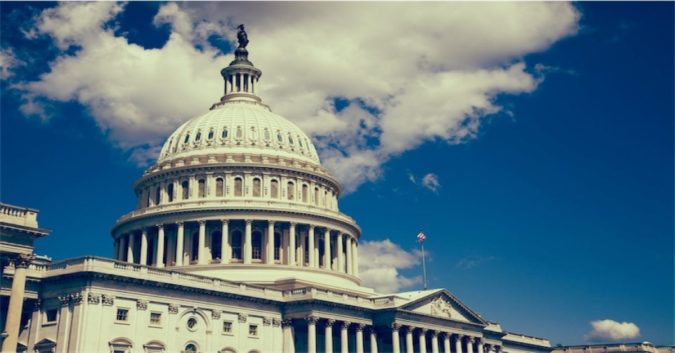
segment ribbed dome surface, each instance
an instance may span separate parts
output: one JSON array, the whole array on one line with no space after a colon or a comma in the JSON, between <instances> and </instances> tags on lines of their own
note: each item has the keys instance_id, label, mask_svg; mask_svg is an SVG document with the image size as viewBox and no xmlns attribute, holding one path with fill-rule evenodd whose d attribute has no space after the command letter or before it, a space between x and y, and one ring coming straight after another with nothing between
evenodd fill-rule
<instances>
[{"instance_id":1,"label":"ribbed dome surface","mask_svg":"<svg viewBox=\"0 0 675 353\"><path fill-rule=\"evenodd\" d=\"M309 137L299 128L295 124L280 116L271 112L265 105L247 101L230 101L200 116L193 118L178 128L168 139L161 151L158 163L174 159L201 155L243 153L249 154L270 155L296 159L317 164L320 163L316 150Z\"/></svg>"}]
</instances>

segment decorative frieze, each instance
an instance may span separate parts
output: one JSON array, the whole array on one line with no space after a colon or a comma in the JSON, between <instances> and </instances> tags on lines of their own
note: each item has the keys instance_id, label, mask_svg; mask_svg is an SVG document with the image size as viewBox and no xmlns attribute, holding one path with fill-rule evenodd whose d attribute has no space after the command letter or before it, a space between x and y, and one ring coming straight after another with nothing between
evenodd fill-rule
<instances>
[{"instance_id":1,"label":"decorative frieze","mask_svg":"<svg viewBox=\"0 0 675 353\"><path fill-rule=\"evenodd\" d=\"M277 327L278 327L282 324L281 320L276 318L272 318L272 326Z\"/></svg>"},{"instance_id":2,"label":"decorative frieze","mask_svg":"<svg viewBox=\"0 0 675 353\"><path fill-rule=\"evenodd\" d=\"M240 313L238 315L238 321L241 323L245 323L247 320L247 315Z\"/></svg>"},{"instance_id":3,"label":"decorative frieze","mask_svg":"<svg viewBox=\"0 0 675 353\"><path fill-rule=\"evenodd\" d=\"M169 314L177 314L179 309L177 305L171 304L168 305L168 310Z\"/></svg>"},{"instance_id":4,"label":"decorative frieze","mask_svg":"<svg viewBox=\"0 0 675 353\"><path fill-rule=\"evenodd\" d=\"M141 310L142 311L147 310L148 304L148 302L144 300L137 300L136 305L137 310Z\"/></svg>"},{"instance_id":5,"label":"decorative frieze","mask_svg":"<svg viewBox=\"0 0 675 353\"><path fill-rule=\"evenodd\" d=\"M114 297L109 295L103 294L101 297L101 301L103 306L110 306L114 305Z\"/></svg>"},{"instance_id":6,"label":"decorative frieze","mask_svg":"<svg viewBox=\"0 0 675 353\"><path fill-rule=\"evenodd\" d=\"M82 293L78 292L73 292L75 293L64 294L66 295L57 296L59 301L62 306L71 305L77 305L81 303L83 299L83 297Z\"/></svg>"},{"instance_id":7,"label":"decorative frieze","mask_svg":"<svg viewBox=\"0 0 675 353\"><path fill-rule=\"evenodd\" d=\"M271 319L266 317L263 317L262 322L264 326L270 326L271 324Z\"/></svg>"},{"instance_id":8,"label":"decorative frieze","mask_svg":"<svg viewBox=\"0 0 675 353\"><path fill-rule=\"evenodd\" d=\"M281 326L284 327L292 327L292 320L290 319L284 319L282 320L281 321Z\"/></svg>"},{"instance_id":9,"label":"decorative frieze","mask_svg":"<svg viewBox=\"0 0 675 353\"><path fill-rule=\"evenodd\" d=\"M89 292L87 295L87 302L90 304L97 305L100 303L101 299L100 295L99 295Z\"/></svg>"}]
</instances>

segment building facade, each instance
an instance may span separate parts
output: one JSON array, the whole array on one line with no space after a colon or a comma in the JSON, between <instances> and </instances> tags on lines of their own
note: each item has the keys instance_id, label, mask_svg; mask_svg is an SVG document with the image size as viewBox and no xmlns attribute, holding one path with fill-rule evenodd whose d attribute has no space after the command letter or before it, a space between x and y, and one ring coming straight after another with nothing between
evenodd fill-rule
<instances>
[{"instance_id":1,"label":"building facade","mask_svg":"<svg viewBox=\"0 0 675 353\"><path fill-rule=\"evenodd\" d=\"M345 353L349 352L440 353L542 353L552 351L549 340L505 331L496 323L487 321L445 289L383 294L363 286L358 274L360 229L353 219L339 211L340 185L322 165L311 139L290 121L272 112L255 93L262 73L248 59L246 34L241 27L234 61L221 71L224 82L224 96L206 113L187 121L168 138L155 165L149 168L133 187L138 199L137 208L119 219L112 229L113 258L82 257L52 263L37 261L12 262L3 269L3 289L12 283L10 307L16 307L13 283L26 276L32 284L25 292L14 331L7 329L2 352L190 352L251 353L274 352Z\"/></svg>"}]
</instances>

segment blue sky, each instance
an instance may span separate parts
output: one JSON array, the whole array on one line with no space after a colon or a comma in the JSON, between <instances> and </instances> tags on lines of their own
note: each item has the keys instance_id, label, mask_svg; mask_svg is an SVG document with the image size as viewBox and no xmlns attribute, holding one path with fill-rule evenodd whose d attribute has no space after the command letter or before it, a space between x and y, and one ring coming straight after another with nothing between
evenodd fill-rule
<instances>
[{"instance_id":1,"label":"blue sky","mask_svg":"<svg viewBox=\"0 0 675 353\"><path fill-rule=\"evenodd\" d=\"M194 52L184 50L186 57L206 55L205 64L227 66L233 23L250 22L251 60L262 69L273 109L292 119L321 142L322 156L352 192L340 199L341 210L355 218L363 230L363 241L390 240L405 252L415 251L415 235L422 227L427 235L429 286L447 288L488 320L500 322L505 329L550 338L552 343L575 344L585 343L593 321L606 319L637 324L641 335L626 340L673 344L673 251L673 76L673 3L576 3L572 8L578 16L542 43L502 53L463 57L453 52L429 52L430 70L409 75L430 75L432 84L437 72L467 71L466 84L479 82L479 70L492 70L491 83L506 74L503 84L484 87L489 102L472 106L480 124L465 137L454 131L409 137L404 134L416 119L391 127L398 113L377 96L370 97L357 86L338 86L339 79L322 68L324 75L293 76L284 59L269 58L274 50L263 42L284 34L283 24L261 19L247 21L251 9L228 3L231 15L199 37L195 20L188 32L180 31L183 10L195 19L201 9L164 8L166 20L157 20L162 3L133 3L115 11L95 28L139 47L142 54L161 53L171 45L170 35L182 34ZM38 25L44 9L58 6L50 3L1 3L2 48L1 201L40 209L39 223L54 233L38 242L37 251L57 259L85 255L110 256L113 249L109 231L115 220L135 206L132 184L140 176L155 147L181 122L204 111L210 105L185 103L177 118L148 103L137 103L138 120L122 124L112 100L100 105L101 96L117 88L84 83L67 94L69 82L80 78L67 67L116 83L104 72L118 69L113 58L99 66L81 59L98 39ZM300 80L318 86L317 90L338 101L324 122L319 114L303 120L303 112L317 110L312 104L288 106L288 84ZM216 102L221 81L216 70L194 73L194 81L158 82L156 87L179 90L189 103L191 84L217 87L204 101ZM350 125L338 134L320 127L355 117L361 125L374 124L363 139L349 135ZM339 170L357 158L335 159L328 145L337 145L344 157L374 157L371 165L356 164L352 174ZM344 53L348 58L366 51L388 54L386 46L375 43L372 47ZM400 266L400 278L416 278L421 268ZM289 53L320 51L324 43L310 42L317 47L281 51ZM469 124L473 120L440 120L455 127ZM409 141L405 146L390 142L388 135ZM387 77L375 77L367 86L389 81ZM173 71L161 73L161 77L181 76ZM456 99L451 93L438 101ZM356 59L351 65L368 65ZM454 60L442 61L446 53ZM296 43L308 44L300 36Z\"/></svg>"}]
</instances>

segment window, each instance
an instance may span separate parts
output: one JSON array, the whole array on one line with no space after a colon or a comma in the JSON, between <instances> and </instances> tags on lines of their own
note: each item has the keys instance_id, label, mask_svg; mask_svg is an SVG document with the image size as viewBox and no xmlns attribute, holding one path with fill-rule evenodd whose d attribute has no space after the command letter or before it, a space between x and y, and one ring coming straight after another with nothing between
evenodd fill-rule
<instances>
[{"instance_id":1,"label":"window","mask_svg":"<svg viewBox=\"0 0 675 353\"><path fill-rule=\"evenodd\" d=\"M278 181L276 180L272 180L270 189L271 197L277 199L275 198L279 198L279 190Z\"/></svg>"},{"instance_id":2,"label":"window","mask_svg":"<svg viewBox=\"0 0 675 353\"><path fill-rule=\"evenodd\" d=\"M300 147L303 147L303 144L301 139L299 138L298 137L298 142Z\"/></svg>"},{"instance_id":3,"label":"window","mask_svg":"<svg viewBox=\"0 0 675 353\"><path fill-rule=\"evenodd\" d=\"M116 314L116 320L119 321L125 322L128 321L128 316L129 310L124 308L118 308Z\"/></svg>"},{"instance_id":4,"label":"window","mask_svg":"<svg viewBox=\"0 0 675 353\"><path fill-rule=\"evenodd\" d=\"M197 141L200 141L201 137L201 132L197 132L195 139L195 143Z\"/></svg>"},{"instance_id":5,"label":"window","mask_svg":"<svg viewBox=\"0 0 675 353\"><path fill-rule=\"evenodd\" d=\"M161 201L161 187L157 187L155 191L155 205L159 205Z\"/></svg>"},{"instance_id":6,"label":"window","mask_svg":"<svg viewBox=\"0 0 675 353\"><path fill-rule=\"evenodd\" d=\"M249 326L249 336L258 336L258 325L252 324L250 325Z\"/></svg>"},{"instance_id":7,"label":"window","mask_svg":"<svg viewBox=\"0 0 675 353\"><path fill-rule=\"evenodd\" d=\"M238 177L234 179L234 195L237 196L243 196L243 181L241 177Z\"/></svg>"},{"instance_id":8,"label":"window","mask_svg":"<svg viewBox=\"0 0 675 353\"><path fill-rule=\"evenodd\" d=\"M222 131L221 136L222 139L226 139L228 136L228 130L226 126Z\"/></svg>"},{"instance_id":9,"label":"window","mask_svg":"<svg viewBox=\"0 0 675 353\"><path fill-rule=\"evenodd\" d=\"M144 345L145 351L147 353L162 353L166 351L164 344L158 341L152 341Z\"/></svg>"},{"instance_id":10,"label":"window","mask_svg":"<svg viewBox=\"0 0 675 353\"><path fill-rule=\"evenodd\" d=\"M228 321L224 321L223 324L223 333L232 333L232 322Z\"/></svg>"},{"instance_id":11,"label":"window","mask_svg":"<svg viewBox=\"0 0 675 353\"><path fill-rule=\"evenodd\" d=\"M216 181L216 195L217 197L221 197L224 196L224 182L223 178L217 178Z\"/></svg>"},{"instance_id":12,"label":"window","mask_svg":"<svg viewBox=\"0 0 675 353\"><path fill-rule=\"evenodd\" d=\"M320 197L319 189L317 186L314 191L314 203L317 205L319 205L319 201Z\"/></svg>"},{"instance_id":13,"label":"window","mask_svg":"<svg viewBox=\"0 0 675 353\"><path fill-rule=\"evenodd\" d=\"M211 250L212 256L214 260L221 259L222 257L222 243L221 245L222 239L221 232L219 231L215 231L211 233Z\"/></svg>"},{"instance_id":14,"label":"window","mask_svg":"<svg viewBox=\"0 0 675 353\"><path fill-rule=\"evenodd\" d=\"M232 245L232 258L237 260L241 260L242 258L242 232L238 230L236 230L232 232L231 247Z\"/></svg>"},{"instance_id":15,"label":"window","mask_svg":"<svg viewBox=\"0 0 675 353\"><path fill-rule=\"evenodd\" d=\"M308 202L308 186L305 184L303 184L302 189L302 202Z\"/></svg>"},{"instance_id":16,"label":"window","mask_svg":"<svg viewBox=\"0 0 675 353\"><path fill-rule=\"evenodd\" d=\"M253 181L253 196L256 197L260 197L261 195L261 180L258 178L254 178Z\"/></svg>"},{"instance_id":17,"label":"window","mask_svg":"<svg viewBox=\"0 0 675 353\"><path fill-rule=\"evenodd\" d=\"M288 182L287 187L287 196L288 200L294 200L294 195L295 191L294 184L293 182Z\"/></svg>"},{"instance_id":18,"label":"window","mask_svg":"<svg viewBox=\"0 0 675 353\"><path fill-rule=\"evenodd\" d=\"M159 325L161 324L161 320L162 314L159 312L151 312L150 315L150 324L153 325Z\"/></svg>"},{"instance_id":19,"label":"window","mask_svg":"<svg viewBox=\"0 0 675 353\"><path fill-rule=\"evenodd\" d=\"M283 143L283 139L282 135L278 130L277 133L277 139L279 143Z\"/></svg>"},{"instance_id":20,"label":"window","mask_svg":"<svg viewBox=\"0 0 675 353\"><path fill-rule=\"evenodd\" d=\"M208 138L208 140L212 140L214 136L214 134L213 130L210 130L208 134L207 140Z\"/></svg>"},{"instance_id":21,"label":"window","mask_svg":"<svg viewBox=\"0 0 675 353\"><path fill-rule=\"evenodd\" d=\"M184 142L185 144L188 143L190 136L188 133L185 137Z\"/></svg>"},{"instance_id":22,"label":"window","mask_svg":"<svg viewBox=\"0 0 675 353\"><path fill-rule=\"evenodd\" d=\"M259 260L263 259L262 258L262 233L259 231L254 231L252 234L252 259Z\"/></svg>"},{"instance_id":23,"label":"window","mask_svg":"<svg viewBox=\"0 0 675 353\"><path fill-rule=\"evenodd\" d=\"M197 348L195 344L190 343L185 346L184 353L197 353Z\"/></svg>"},{"instance_id":24,"label":"window","mask_svg":"<svg viewBox=\"0 0 675 353\"><path fill-rule=\"evenodd\" d=\"M294 143L294 141L290 133L289 132L288 137L289 144L293 145Z\"/></svg>"},{"instance_id":25,"label":"window","mask_svg":"<svg viewBox=\"0 0 675 353\"><path fill-rule=\"evenodd\" d=\"M174 187L173 183L169 183L167 187L167 192L168 202L173 202L173 200L174 194L173 196L174 191Z\"/></svg>"},{"instance_id":26,"label":"window","mask_svg":"<svg viewBox=\"0 0 675 353\"><path fill-rule=\"evenodd\" d=\"M199 179L198 182L198 193L200 198L202 198L206 197L206 180L204 179Z\"/></svg>"},{"instance_id":27,"label":"window","mask_svg":"<svg viewBox=\"0 0 675 353\"><path fill-rule=\"evenodd\" d=\"M58 310L56 309L50 309L46 311L45 312L44 321L45 324L49 324L56 323L58 316Z\"/></svg>"},{"instance_id":28,"label":"window","mask_svg":"<svg viewBox=\"0 0 675 353\"><path fill-rule=\"evenodd\" d=\"M189 182L187 181L183 181L181 184L182 194L182 198L183 200L187 200L189 197Z\"/></svg>"},{"instance_id":29,"label":"window","mask_svg":"<svg viewBox=\"0 0 675 353\"><path fill-rule=\"evenodd\" d=\"M197 320L193 317L188 319L186 324L188 329L193 330L195 330L197 326Z\"/></svg>"},{"instance_id":30,"label":"window","mask_svg":"<svg viewBox=\"0 0 675 353\"><path fill-rule=\"evenodd\" d=\"M42 339L42 340L35 344L34 351L34 352L39 353L54 353L55 351L56 343L48 339Z\"/></svg>"}]
</instances>

